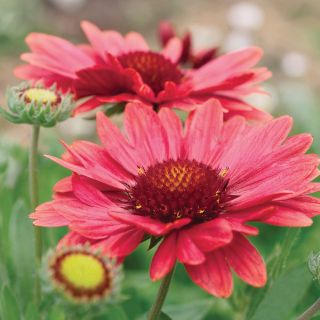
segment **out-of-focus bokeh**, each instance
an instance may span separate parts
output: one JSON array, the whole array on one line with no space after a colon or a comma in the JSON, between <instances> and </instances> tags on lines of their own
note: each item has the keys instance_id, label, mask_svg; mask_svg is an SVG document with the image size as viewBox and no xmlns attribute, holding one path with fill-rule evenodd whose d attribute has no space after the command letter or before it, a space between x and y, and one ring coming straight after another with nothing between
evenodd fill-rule
<instances>
[{"instance_id":1,"label":"out-of-focus bokeh","mask_svg":"<svg viewBox=\"0 0 320 320\"><path fill-rule=\"evenodd\" d=\"M20 63L19 56L26 48L24 37L31 31L51 33L77 42L85 41L79 26L80 20L87 19L106 29L115 29L125 33L131 30L141 32L156 49L158 45L156 32L159 21L170 20L181 33L189 29L195 36L195 48L216 46L220 47L220 53L256 44L264 49L265 55L262 63L271 69L275 76L265 85L271 96L252 96L250 102L275 114L289 113L295 117L297 126L307 127L314 135L318 134L318 115L320 80L320 26L319 22L320 10L320 1L291 0L281 1L271 0L249 1L224 0L216 1L205 0L191 1L165 0L161 1L151 0L34 0L0 0L1 17L0 22L0 102L4 103L5 88L17 82L12 73L12 68ZM68 126L68 133L64 129L65 125L60 125L59 133L63 136L67 134L76 136L83 132L90 133L94 129L92 125L74 118ZM23 143L26 138L25 129L22 125L19 130L1 120L1 136Z\"/></svg>"}]
</instances>

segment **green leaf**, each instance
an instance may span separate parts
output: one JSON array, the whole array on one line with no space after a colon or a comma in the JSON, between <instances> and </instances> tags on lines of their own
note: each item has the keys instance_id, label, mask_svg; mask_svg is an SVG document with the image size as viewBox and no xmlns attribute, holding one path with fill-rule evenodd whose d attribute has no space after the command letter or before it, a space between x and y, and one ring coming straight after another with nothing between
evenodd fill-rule
<instances>
[{"instance_id":1,"label":"green leaf","mask_svg":"<svg viewBox=\"0 0 320 320\"><path fill-rule=\"evenodd\" d=\"M25 320L40 320L40 315L36 306L34 302L32 302L28 304L25 314Z\"/></svg>"},{"instance_id":2,"label":"green leaf","mask_svg":"<svg viewBox=\"0 0 320 320\"><path fill-rule=\"evenodd\" d=\"M295 268L285 273L278 278L267 292L264 298L257 309L251 320L282 320L287 319L293 312L295 308L310 287L312 280L310 273L305 265Z\"/></svg>"},{"instance_id":3,"label":"green leaf","mask_svg":"<svg viewBox=\"0 0 320 320\"><path fill-rule=\"evenodd\" d=\"M66 318L64 311L56 307L52 308L48 314L47 318L45 319L50 320L65 320Z\"/></svg>"},{"instance_id":4,"label":"green leaf","mask_svg":"<svg viewBox=\"0 0 320 320\"><path fill-rule=\"evenodd\" d=\"M119 103L117 104L116 104L108 108L105 112L105 114L109 117L116 114L120 114L124 112L125 107L125 103Z\"/></svg>"},{"instance_id":5,"label":"green leaf","mask_svg":"<svg viewBox=\"0 0 320 320\"><path fill-rule=\"evenodd\" d=\"M204 319L204 318L209 311L212 305L213 301L213 299L206 299L204 300L200 300L185 304L168 306L164 307L164 310L166 314L170 315L171 318L175 320L200 320Z\"/></svg>"},{"instance_id":6,"label":"green leaf","mask_svg":"<svg viewBox=\"0 0 320 320\"><path fill-rule=\"evenodd\" d=\"M117 305L113 305L112 307L111 304L108 308L107 317L108 320L129 320L129 319L126 314L124 310L121 306Z\"/></svg>"},{"instance_id":7,"label":"green leaf","mask_svg":"<svg viewBox=\"0 0 320 320\"><path fill-rule=\"evenodd\" d=\"M162 237L158 237L152 236L150 237L150 241L149 245L148 250L151 250L153 248L161 241Z\"/></svg>"},{"instance_id":8,"label":"green leaf","mask_svg":"<svg viewBox=\"0 0 320 320\"><path fill-rule=\"evenodd\" d=\"M172 320L172 318L165 313L163 312L161 312L159 318L159 320Z\"/></svg>"},{"instance_id":9,"label":"green leaf","mask_svg":"<svg viewBox=\"0 0 320 320\"><path fill-rule=\"evenodd\" d=\"M21 319L20 317L20 313L18 304L16 298L11 290L11 289L6 286L5 286L2 291L0 300L1 306L0 311L1 319L6 319L10 320Z\"/></svg>"}]
</instances>

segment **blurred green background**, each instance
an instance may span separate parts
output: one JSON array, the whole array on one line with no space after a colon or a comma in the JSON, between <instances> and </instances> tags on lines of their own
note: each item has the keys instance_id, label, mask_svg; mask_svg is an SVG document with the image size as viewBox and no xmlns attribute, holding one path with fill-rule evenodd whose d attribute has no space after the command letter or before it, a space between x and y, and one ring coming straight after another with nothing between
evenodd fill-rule
<instances>
[{"instance_id":1,"label":"blurred green background","mask_svg":"<svg viewBox=\"0 0 320 320\"><path fill-rule=\"evenodd\" d=\"M313 152L319 153L320 145L320 1L289 0L283 1L269 0L249 2L229 0L212 1L206 0L190 1L164 0L160 1L140 0L0 0L0 103L4 104L5 88L19 82L12 76L12 69L19 64L19 55L27 49L23 38L31 31L46 32L65 37L76 42L85 41L78 24L83 19L87 19L106 29L117 29L124 33L133 30L141 32L154 47L158 47L156 30L159 20L171 20L180 32L191 30L195 37L195 47L200 48L218 46L220 53L251 45L261 46L265 52L263 63L275 74L265 87L270 95L249 97L252 103L276 115L289 114L295 118L295 132L311 132L315 138ZM249 288L236 279L235 292L229 301L212 297L202 291L189 280L182 267L178 267L167 301L165 311L174 319L180 320L223 319L281 320L292 319L320 296L320 286L311 279L306 262L312 250L320 251L320 223L317 217L313 226L302 231L294 246L283 273L267 290ZM14 126L0 119L0 320L36 320L40 318L31 299L34 273L32 227L27 215L30 211L27 180L27 149L30 136L30 128L24 125ZM150 282L147 272L152 252L147 252L143 246L125 261L126 275L124 281L124 302L107 310L103 316L95 318L84 310L80 319L134 320L143 319L156 293L158 284ZM94 123L77 118L60 124L57 128L42 130L40 146L41 152L59 155L63 152L58 139L69 141L81 138L95 140ZM275 227L262 227L260 236L253 240L271 266L272 258L280 247L287 230ZM41 156L40 164L41 202L51 199L51 187L69 172ZM44 319L54 320L71 319L66 309L49 296L44 306ZM45 230L46 248L53 248L67 230L62 228ZM262 294L266 294L260 305L256 307ZM119 116L113 119L120 124Z\"/></svg>"}]
</instances>

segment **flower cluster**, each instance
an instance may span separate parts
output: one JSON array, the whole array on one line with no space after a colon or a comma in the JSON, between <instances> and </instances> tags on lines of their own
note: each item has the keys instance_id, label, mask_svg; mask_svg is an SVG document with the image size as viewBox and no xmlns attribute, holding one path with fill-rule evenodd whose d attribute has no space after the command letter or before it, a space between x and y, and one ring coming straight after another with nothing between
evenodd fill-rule
<instances>
[{"instance_id":1,"label":"flower cluster","mask_svg":"<svg viewBox=\"0 0 320 320\"><path fill-rule=\"evenodd\" d=\"M267 280L266 263L248 237L259 235L258 223L253 226L251 222L289 227L306 227L311 225L313 217L320 214L320 201L311 194L320 191L320 184L312 181L318 176L318 155L306 153L312 142L310 134L300 134L288 137L292 127L292 120L288 115L276 119L244 101L247 95L261 92L260 83L271 76L267 68L255 67L262 55L262 50L254 47L216 56L216 49L194 53L189 32L182 38L177 37L171 25L165 23L160 26L161 51L153 51L139 33L131 32L124 36L114 31L103 31L85 20L81 25L90 44L75 45L61 38L35 33L28 36L26 40L31 52L21 55L26 64L17 68L14 73L20 78L41 82L47 87L54 85L60 89L59 94L44 89L13 89L15 99L9 98L9 107L14 115L23 110L23 121L32 123L48 114L65 114L63 92L71 92L80 103L73 114L89 111L107 103L120 104L124 111L124 133L102 112L96 112L97 131L101 145L86 141L76 141L70 145L63 143L66 150L61 158L46 156L71 171L71 175L58 182L54 187L53 200L40 205L30 216L36 226L47 227L67 226L69 230L49 264L53 281L70 296L82 301L103 296L112 289L111 264L94 250L99 249L104 255L121 261L147 239L157 246L150 267L150 278L157 281L169 274L177 262L183 264L192 281L211 294L220 297L229 297L233 289L233 271L244 281L255 287L264 286ZM187 120L183 123L173 108L183 109L188 112ZM73 270L82 267L83 277ZM62 249L66 243L69 250ZM315 269L311 260L310 268Z\"/></svg>"}]
</instances>

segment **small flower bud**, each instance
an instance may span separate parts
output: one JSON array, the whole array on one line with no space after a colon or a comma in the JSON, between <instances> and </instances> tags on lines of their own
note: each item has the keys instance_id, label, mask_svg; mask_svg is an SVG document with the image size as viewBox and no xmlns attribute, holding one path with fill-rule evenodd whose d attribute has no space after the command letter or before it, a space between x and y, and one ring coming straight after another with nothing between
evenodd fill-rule
<instances>
[{"instance_id":1,"label":"small flower bud","mask_svg":"<svg viewBox=\"0 0 320 320\"><path fill-rule=\"evenodd\" d=\"M53 254L49 255L46 266L51 284L56 289L62 293L69 300L74 303L96 303L102 300L112 302L117 296L119 292L119 285L121 278L120 266L113 260L112 260L98 250L94 250L87 244L85 245L67 246L57 249Z\"/></svg>"},{"instance_id":2,"label":"small flower bud","mask_svg":"<svg viewBox=\"0 0 320 320\"><path fill-rule=\"evenodd\" d=\"M8 110L0 109L0 113L9 121L15 123L25 123L37 125L45 127L52 127L57 123L65 120L70 117L71 111L74 105L73 95L67 93L63 93L56 89L55 85L49 88L45 88L39 83L32 85L29 83L24 82L17 86L9 88L7 92L7 102Z\"/></svg>"},{"instance_id":3,"label":"small flower bud","mask_svg":"<svg viewBox=\"0 0 320 320\"><path fill-rule=\"evenodd\" d=\"M309 257L308 264L309 269L311 273L313 276L314 280L316 280L320 281L320 252L317 253L313 252L312 252Z\"/></svg>"}]
</instances>

